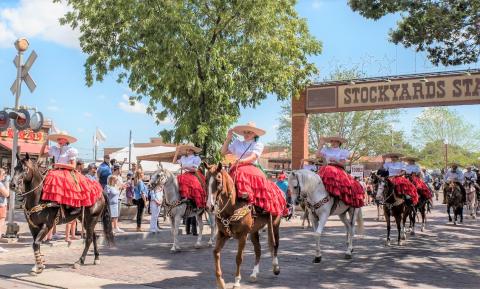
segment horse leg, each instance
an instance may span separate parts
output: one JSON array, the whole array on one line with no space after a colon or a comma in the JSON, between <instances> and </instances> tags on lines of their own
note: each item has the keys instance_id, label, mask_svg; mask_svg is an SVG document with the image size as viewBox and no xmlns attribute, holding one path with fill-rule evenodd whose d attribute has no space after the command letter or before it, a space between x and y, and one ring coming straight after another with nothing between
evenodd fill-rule
<instances>
[{"instance_id":1,"label":"horse leg","mask_svg":"<svg viewBox=\"0 0 480 289\"><path fill-rule=\"evenodd\" d=\"M317 243L317 246L316 255L313 262L316 263L320 263L321 261L321 252L320 245L321 235L328 219L331 207L331 205L326 207L326 205L316 210L316 215L318 216L318 220L314 219L317 221L315 225L316 225L314 229L315 231L315 235Z\"/></svg>"},{"instance_id":2,"label":"horse leg","mask_svg":"<svg viewBox=\"0 0 480 289\"><path fill-rule=\"evenodd\" d=\"M202 244L203 226L204 228L203 217L202 219L203 212L201 213L196 215L197 224L198 228L198 235L196 243L194 246L196 248L201 248Z\"/></svg>"},{"instance_id":3,"label":"horse leg","mask_svg":"<svg viewBox=\"0 0 480 289\"><path fill-rule=\"evenodd\" d=\"M86 236L83 253L78 261L74 263L74 267L75 269L79 268L80 265L84 265L85 263L85 259L89 249L94 237L93 237L95 233L94 230L94 226L92 226L92 223L86 220Z\"/></svg>"},{"instance_id":4,"label":"horse leg","mask_svg":"<svg viewBox=\"0 0 480 289\"><path fill-rule=\"evenodd\" d=\"M233 288L236 289L240 288L241 274L240 270L242 262L243 262L243 252L245 247L248 234L246 231L245 234L241 236L238 240L238 245L236 259L236 263L235 282Z\"/></svg>"},{"instance_id":5,"label":"horse leg","mask_svg":"<svg viewBox=\"0 0 480 289\"><path fill-rule=\"evenodd\" d=\"M225 289L225 283L222 277L222 273L220 261L220 253L223 247L228 239L220 230L217 235L215 246L213 252L215 263L215 268L216 278L217 288L220 289Z\"/></svg>"},{"instance_id":6,"label":"horse leg","mask_svg":"<svg viewBox=\"0 0 480 289\"><path fill-rule=\"evenodd\" d=\"M395 221L397 226L398 236L397 244L400 245L401 245L402 228L401 229L402 218L402 214L394 214Z\"/></svg>"},{"instance_id":7,"label":"horse leg","mask_svg":"<svg viewBox=\"0 0 480 289\"><path fill-rule=\"evenodd\" d=\"M254 247L255 257L255 261L253 270L250 276L250 280L253 282L257 281L257 276L259 273L259 266L261 254L261 247L259 237L259 231L255 231L250 233L250 239Z\"/></svg>"},{"instance_id":8,"label":"horse leg","mask_svg":"<svg viewBox=\"0 0 480 289\"><path fill-rule=\"evenodd\" d=\"M352 241L352 226L349 220L347 220L347 212L345 212L339 215L340 219L343 223L345 225L346 231L346 241L347 249L345 253L345 259L351 259L352 257L353 242ZM355 214L351 213L351 217Z\"/></svg>"},{"instance_id":9,"label":"horse leg","mask_svg":"<svg viewBox=\"0 0 480 289\"><path fill-rule=\"evenodd\" d=\"M410 221L410 229L411 227L410 235L413 236L415 235L415 226L417 219L417 212L416 208L412 208L411 214L409 215Z\"/></svg>"},{"instance_id":10,"label":"horse leg","mask_svg":"<svg viewBox=\"0 0 480 289\"><path fill-rule=\"evenodd\" d=\"M280 222L281 218L277 217L278 219L278 223L275 219L273 222L273 236L275 240L275 242L273 245L272 260L272 264L273 272L276 276L280 274L280 268L278 258L278 251L280 238L279 236Z\"/></svg>"},{"instance_id":11,"label":"horse leg","mask_svg":"<svg viewBox=\"0 0 480 289\"><path fill-rule=\"evenodd\" d=\"M450 212L450 205L447 204L447 208L448 218L449 222L452 222L452 218Z\"/></svg>"},{"instance_id":12,"label":"horse leg","mask_svg":"<svg viewBox=\"0 0 480 289\"><path fill-rule=\"evenodd\" d=\"M183 214L178 214L178 213L171 217L171 222L173 239L173 243L172 247L170 251L172 252L176 252L176 251L181 249L179 245L178 244L178 232L181 220L181 215Z\"/></svg>"},{"instance_id":13,"label":"horse leg","mask_svg":"<svg viewBox=\"0 0 480 289\"><path fill-rule=\"evenodd\" d=\"M391 226L390 213L387 207L385 205L384 207L384 214L387 225L387 236L385 244L385 246L390 246L390 240Z\"/></svg>"},{"instance_id":14,"label":"horse leg","mask_svg":"<svg viewBox=\"0 0 480 289\"><path fill-rule=\"evenodd\" d=\"M97 234L94 231L93 235L93 239L94 255L94 265L100 265L100 261L99 256L98 246L97 242L98 238Z\"/></svg>"},{"instance_id":15,"label":"horse leg","mask_svg":"<svg viewBox=\"0 0 480 289\"><path fill-rule=\"evenodd\" d=\"M37 231L37 229L30 226L30 228L34 240L32 245L33 251L34 249L35 265L32 267L31 272L33 274L38 274L42 273L45 267L43 257L40 251L40 246L41 242L43 239L48 233L50 229L46 224L43 224L40 230Z\"/></svg>"}]
</instances>

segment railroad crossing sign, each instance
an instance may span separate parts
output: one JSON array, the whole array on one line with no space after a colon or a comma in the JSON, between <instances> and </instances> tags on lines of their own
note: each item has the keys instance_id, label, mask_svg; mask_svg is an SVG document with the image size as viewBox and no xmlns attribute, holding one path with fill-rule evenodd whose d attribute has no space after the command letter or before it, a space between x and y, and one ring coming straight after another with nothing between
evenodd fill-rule
<instances>
[{"instance_id":1,"label":"railroad crossing sign","mask_svg":"<svg viewBox=\"0 0 480 289\"><path fill-rule=\"evenodd\" d=\"M37 57L36 51L32 51L32 52L23 66L20 63L20 58L18 55L14 58L13 62L18 70L20 65L21 73L21 81L23 80L31 92L32 92L36 89L36 84L34 80L30 77L29 71L31 67L35 61ZM16 95L17 90L19 86L18 81L20 80L17 78L12 85L10 89L12 93L12 94Z\"/></svg>"}]
</instances>

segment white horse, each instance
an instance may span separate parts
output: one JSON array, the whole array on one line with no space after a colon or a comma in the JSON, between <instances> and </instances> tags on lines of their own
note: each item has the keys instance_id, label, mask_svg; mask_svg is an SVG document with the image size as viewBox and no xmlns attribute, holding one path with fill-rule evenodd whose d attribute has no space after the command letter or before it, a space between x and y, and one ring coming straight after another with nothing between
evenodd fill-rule
<instances>
[{"instance_id":1,"label":"white horse","mask_svg":"<svg viewBox=\"0 0 480 289\"><path fill-rule=\"evenodd\" d=\"M466 191L466 205L468 212L469 215L470 213L471 218L474 219L476 218L476 213L478 209L479 205L479 201L477 198L477 194L476 189L475 182L470 180L466 180L464 184L464 187Z\"/></svg>"},{"instance_id":2,"label":"white horse","mask_svg":"<svg viewBox=\"0 0 480 289\"><path fill-rule=\"evenodd\" d=\"M211 210L193 208L186 202L182 202L179 191L179 187L176 175L160 166L158 170L152 175L149 184L150 189L157 190L163 190L164 194L164 199L165 213L170 218L171 224L171 231L173 239L173 244L171 248L171 253L181 249L178 243L178 230L183 218L186 217L196 217L199 232L195 246L195 248L200 248L202 244L203 222L202 214L206 212L209 216L211 221L215 219ZM216 227L215 222L210 222L211 234L207 245L212 246L214 241L214 237L216 233Z\"/></svg>"},{"instance_id":3,"label":"white horse","mask_svg":"<svg viewBox=\"0 0 480 289\"><path fill-rule=\"evenodd\" d=\"M360 234L363 234L363 220L361 208L354 208L347 205L339 200L337 204L337 200L327 192L319 175L308 170L302 169L303 170L293 171L290 175L288 181L290 189L294 198L298 195L306 198L309 215L316 237L316 255L313 262L320 263L321 259L320 238L329 216L334 215L338 215L345 226L347 232L346 237L347 249L345 253L345 259L352 259L353 243L353 238L355 234L355 222L357 221Z\"/></svg>"}]
</instances>

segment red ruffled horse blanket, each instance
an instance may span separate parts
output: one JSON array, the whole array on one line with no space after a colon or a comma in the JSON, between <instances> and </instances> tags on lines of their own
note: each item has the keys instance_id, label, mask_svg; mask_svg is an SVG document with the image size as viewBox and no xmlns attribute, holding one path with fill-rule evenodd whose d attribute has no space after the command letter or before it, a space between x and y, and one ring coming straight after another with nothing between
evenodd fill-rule
<instances>
[{"instance_id":1,"label":"red ruffled horse blanket","mask_svg":"<svg viewBox=\"0 0 480 289\"><path fill-rule=\"evenodd\" d=\"M229 173L235 183L238 197L248 199L249 203L259 207L275 216L281 215L285 215L288 211L284 194L278 186L271 181L267 180L263 172L258 168L250 164L243 164L239 165L236 165L231 168Z\"/></svg>"},{"instance_id":2,"label":"red ruffled horse blanket","mask_svg":"<svg viewBox=\"0 0 480 289\"><path fill-rule=\"evenodd\" d=\"M364 200L365 194L363 188L358 181L355 180L352 176L348 174L341 168L336 166L331 165L321 166L318 172L327 191L329 193L334 196L339 197L341 201L342 201L349 206L356 208L364 207Z\"/></svg>"},{"instance_id":3,"label":"red ruffled horse blanket","mask_svg":"<svg viewBox=\"0 0 480 289\"><path fill-rule=\"evenodd\" d=\"M416 187L405 177L403 176L393 176L388 179L394 184L395 190L398 194L410 196L414 205L418 203L419 198Z\"/></svg>"},{"instance_id":4,"label":"red ruffled horse blanket","mask_svg":"<svg viewBox=\"0 0 480 289\"><path fill-rule=\"evenodd\" d=\"M43 187L42 200L47 201L53 201L62 204L68 205L73 207L92 206L102 194L102 186L97 182L87 178L76 170L59 169L55 169L48 172L45 178Z\"/></svg>"},{"instance_id":5,"label":"red ruffled horse blanket","mask_svg":"<svg viewBox=\"0 0 480 289\"><path fill-rule=\"evenodd\" d=\"M433 195L432 194L431 190L428 187L424 182L424 181L419 178L418 176L414 175L411 176L411 181L416 188L417 189L417 193L421 195L428 200L429 199L431 199Z\"/></svg>"},{"instance_id":6,"label":"red ruffled horse blanket","mask_svg":"<svg viewBox=\"0 0 480 289\"><path fill-rule=\"evenodd\" d=\"M177 176L177 180L179 184L179 192L182 197L188 199L193 200L198 208L206 208L206 200L207 198L205 190L205 178L203 174L198 171L197 173L191 172L186 172Z\"/></svg>"}]
</instances>

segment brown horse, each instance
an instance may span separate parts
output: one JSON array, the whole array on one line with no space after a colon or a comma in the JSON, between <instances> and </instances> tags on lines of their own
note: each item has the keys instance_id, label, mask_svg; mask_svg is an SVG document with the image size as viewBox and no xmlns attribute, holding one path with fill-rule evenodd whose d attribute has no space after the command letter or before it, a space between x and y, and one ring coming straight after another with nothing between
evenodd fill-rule
<instances>
[{"instance_id":1,"label":"brown horse","mask_svg":"<svg viewBox=\"0 0 480 289\"><path fill-rule=\"evenodd\" d=\"M31 271L32 275L42 273L45 267L43 256L40 251L40 246L41 242L54 225L58 224L67 223L73 220L82 218L82 213L72 214L67 210L63 210L63 214L60 206L56 204L41 201L42 189L43 182L45 178L45 174L41 172L36 162L32 161L27 153L25 159L20 159L17 154L18 163L14 170L14 176L10 187L19 191L25 197L24 211L33 239L33 247L35 259L35 264ZM87 252L93 241L95 259L94 260L95 265L100 264L97 240L98 238L94 231L96 225L100 218L102 218L103 227L105 238L108 244L113 244L114 236L113 236L109 206L107 198L103 196L98 199L94 205L84 208L84 213L83 217L86 230L86 239L83 252L80 258L74 265L75 268L84 264Z\"/></svg>"},{"instance_id":2,"label":"brown horse","mask_svg":"<svg viewBox=\"0 0 480 289\"><path fill-rule=\"evenodd\" d=\"M252 207L244 199L237 199L237 196L234 182L221 163L217 165L204 165L208 168L206 180L208 188L208 194L209 202L215 202L215 210L216 222L218 230L216 241L216 245L213 253L215 261L217 287L222 289L225 288L225 283L222 277L222 273L220 261L220 252L228 239L233 238L238 240L238 246L236 260L236 270L234 288L240 288L240 279L241 281L240 269L243 259L243 252L245 247L248 234L250 233L250 238L254 246L255 256L255 265L252 273L250 277L252 281L256 281L259 270L259 265L261 254L261 247L259 239L259 230L268 225L268 240L273 259L272 263L273 267L273 273L277 276L280 272L277 255L279 244L279 229L281 220L281 216L273 216L269 213L257 212L254 218L252 211Z\"/></svg>"}]
</instances>

